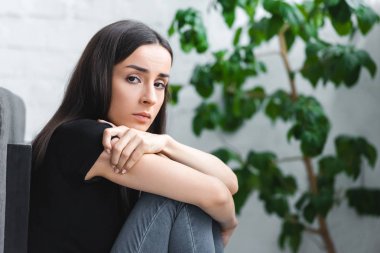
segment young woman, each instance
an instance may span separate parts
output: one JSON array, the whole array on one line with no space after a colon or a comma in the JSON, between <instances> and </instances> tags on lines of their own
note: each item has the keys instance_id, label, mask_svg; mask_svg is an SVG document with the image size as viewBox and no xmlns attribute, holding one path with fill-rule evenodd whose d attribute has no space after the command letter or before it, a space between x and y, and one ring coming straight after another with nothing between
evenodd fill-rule
<instances>
[{"instance_id":1,"label":"young woman","mask_svg":"<svg viewBox=\"0 0 380 253\"><path fill-rule=\"evenodd\" d=\"M119 21L103 28L92 38L82 54L69 82L62 104L52 118L33 141L33 162L29 235L29 253L59 252L98 253L113 252L222 252L237 224L232 196L237 190L237 179L231 169L214 156L184 145L164 133L166 104L170 69L172 64L172 51L167 41L146 25L133 21Z\"/></svg>"}]
</instances>

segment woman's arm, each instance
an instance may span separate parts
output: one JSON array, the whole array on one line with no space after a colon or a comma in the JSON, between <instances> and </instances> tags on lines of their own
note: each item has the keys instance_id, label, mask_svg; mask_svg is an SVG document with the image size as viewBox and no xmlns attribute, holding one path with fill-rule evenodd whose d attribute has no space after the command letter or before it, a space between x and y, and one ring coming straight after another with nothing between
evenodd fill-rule
<instances>
[{"instance_id":1,"label":"woman's arm","mask_svg":"<svg viewBox=\"0 0 380 253\"><path fill-rule=\"evenodd\" d=\"M153 154L146 154L142 156L128 173L120 175L113 172L109 154L105 151L103 151L84 179L88 180L96 176L101 176L115 183L138 190L152 193L183 202L192 204L201 208L213 218L221 224L223 230L229 230L234 228L237 224L233 199L227 187L218 179L212 176L207 175L175 161Z\"/></svg>"},{"instance_id":2,"label":"woman's arm","mask_svg":"<svg viewBox=\"0 0 380 253\"><path fill-rule=\"evenodd\" d=\"M111 163L115 165L117 170L125 172L134 166L135 163L140 159L143 154L161 153L173 160L203 173L217 178L225 184L229 190L231 194L235 194L238 189L237 177L229 167L216 157L212 155L190 147L176 141L168 135L161 135L144 132L123 126L114 127L112 128L108 128L104 131L103 138L103 144L105 149L111 153ZM114 144L111 145L111 140L113 136L118 136L119 140Z\"/></svg>"},{"instance_id":3,"label":"woman's arm","mask_svg":"<svg viewBox=\"0 0 380 253\"><path fill-rule=\"evenodd\" d=\"M213 155L199 150L185 145L178 142L168 135L166 135L166 144L161 152L167 156L171 159L188 166L199 171L208 175L216 177L224 183L232 194L235 194L238 190L238 185L237 178L234 172L224 163L218 158Z\"/></svg>"}]
</instances>

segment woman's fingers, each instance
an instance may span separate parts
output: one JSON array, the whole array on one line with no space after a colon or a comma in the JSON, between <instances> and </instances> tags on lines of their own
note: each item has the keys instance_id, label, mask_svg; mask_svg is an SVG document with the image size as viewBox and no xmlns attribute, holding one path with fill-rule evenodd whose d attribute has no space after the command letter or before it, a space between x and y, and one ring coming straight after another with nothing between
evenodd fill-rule
<instances>
[{"instance_id":1,"label":"woman's fingers","mask_svg":"<svg viewBox=\"0 0 380 253\"><path fill-rule=\"evenodd\" d=\"M119 141L112 147L111 159L111 163L116 166L119 164L119 161L123 151L127 146L131 140L135 137L136 134L132 131L128 130L124 135L120 137ZM120 169L122 166L118 168Z\"/></svg>"},{"instance_id":2,"label":"woman's fingers","mask_svg":"<svg viewBox=\"0 0 380 253\"><path fill-rule=\"evenodd\" d=\"M124 170L128 170L129 168L125 166L130 159L137 148L138 148L142 141L140 137L135 135L129 141L123 150L120 155L119 160L116 166L120 169L123 171Z\"/></svg>"},{"instance_id":3,"label":"woman's fingers","mask_svg":"<svg viewBox=\"0 0 380 253\"><path fill-rule=\"evenodd\" d=\"M158 136L154 135L147 134L143 132L124 126L114 127L105 129L103 133L103 137L102 142L104 148L111 156L110 161L113 166L115 172L124 174L128 170L134 166L137 161L141 158L144 153L156 153L161 151L162 147L162 140ZM118 137L117 142L112 142L114 137ZM100 122L109 123L103 120L97 120Z\"/></svg>"},{"instance_id":4,"label":"woman's fingers","mask_svg":"<svg viewBox=\"0 0 380 253\"><path fill-rule=\"evenodd\" d=\"M127 162L124 167L125 170L128 170L134 166L137 161L141 158L144 153L144 143L145 142L141 141L138 146L134 149L133 153L131 154Z\"/></svg>"},{"instance_id":5,"label":"woman's fingers","mask_svg":"<svg viewBox=\"0 0 380 253\"><path fill-rule=\"evenodd\" d=\"M111 139L116 136L120 138L124 135L127 130L128 132L128 128L124 126L120 126L118 127L106 128L103 133L102 143L105 150L109 153L111 153L112 146L111 143Z\"/></svg>"},{"instance_id":6,"label":"woman's fingers","mask_svg":"<svg viewBox=\"0 0 380 253\"><path fill-rule=\"evenodd\" d=\"M113 138L111 141L111 145L113 146L118 142L119 138ZM119 173L119 170L114 166L113 165L114 172Z\"/></svg>"},{"instance_id":7,"label":"woman's fingers","mask_svg":"<svg viewBox=\"0 0 380 253\"><path fill-rule=\"evenodd\" d=\"M222 236L223 246L226 247L227 243L228 245L229 239L231 235L230 235L226 233L222 233L221 236Z\"/></svg>"},{"instance_id":8,"label":"woman's fingers","mask_svg":"<svg viewBox=\"0 0 380 253\"><path fill-rule=\"evenodd\" d=\"M229 228L225 229L222 228L221 230L221 234L223 242L223 244L225 247L228 243L234 231L237 226L237 222L236 220L236 225L233 226Z\"/></svg>"},{"instance_id":9,"label":"woman's fingers","mask_svg":"<svg viewBox=\"0 0 380 253\"><path fill-rule=\"evenodd\" d=\"M144 150L145 148L144 142L142 138L138 133L138 131L129 128L125 126L121 126L117 127L111 123L103 120L98 119L98 122L110 124L113 128L106 128L103 133L102 143L107 153L111 154L110 162L113 166L115 172L118 173L125 174L141 157L145 152Z\"/></svg>"}]
</instances>

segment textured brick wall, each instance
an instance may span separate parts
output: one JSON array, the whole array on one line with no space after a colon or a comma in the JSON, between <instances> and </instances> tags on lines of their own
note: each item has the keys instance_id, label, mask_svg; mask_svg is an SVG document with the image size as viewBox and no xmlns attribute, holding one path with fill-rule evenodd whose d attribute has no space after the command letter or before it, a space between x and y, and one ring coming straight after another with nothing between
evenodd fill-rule
<instances>
[{"instance_id":1,"label":"textured brick wall","mask_svg":"<svg viewBox=\"0 0 380 253\"><path fill-rule=\"evenodd\" d=\"M207 13L209 1L196 0L190 1L170 0L166 1L152 0L141 1L133 0L113 0L109 1L93 0L16 0L8 1L2 0L0 6L0 85L23 97L27 108L26 140L30 141L57 109L63 94L65 85L78 58L91 36L104 25L122 19L130 18L143 21L164 35L177 8L192 6L199 8L207 15L207 27L210 32L210 41L214 48L222 48L231 38L231 34L220 32L224 26L220 17L212 12ZM242 151L253 147L257 150L274 149L285 157L298 155L297 144L293 142L289 147L284 138L287 127L279 125L273 129L267 119L259 115L236 135L225 136L223 141L216 133L204 133L199 140L191 135L191 121L192 111L199 101L191 87L187 87L181 95L182 105L169 109L169 133L180 141L207 151L229 143ZM333 122L333 128L326 152L332 152L333 137L338 133L354 134L367 136L380 149L380 113L378 109L380 98L379 73L373 82L366 72L361 79L361 83L354 92L341 89L337 91L330 87L318 89L317 96L325 106L327 112ZM276 239L281 225L276 217L266 216L261 203L254 194L240 216L240 225L226 251L231 253L278 252ZM380 232L380 219L359 217L343 203L342 207L335 209L328 218L329 226L339 252L357 252L376 253L380 248L380 242L377 237ZM176 55L171 75L172 83L187 83L194 63L206 61L210 56L185 55L181 53L175 39L170 39ZM264 59L268 64L269 71L279 70L270 76L260 78L253 83L264 83L269 91L284 86L285 75L280 59L276 56L269 56ZM378 45L380 38L379 26L367 39L357 39L355 43L369 50L380 67L380 51ZM318 247L319 239L307 234L300 252L324 252ZM369 172L363 176L361 181L370 186L380 186L380 161L375 172ZM300 179L300 187L306 187L305 175L301 164L291 162L285 166ZM291 56L291 63L295 68L302 63L302 52L293 49ZM307 93L315 92L300 80L300 91ZM337 180L341 188L351 183L345 178ZM379 2L371 1L380 12ZM263 51L276 47L276 41ZM0 228L0 247L2 243L3 232Z\"/></svg>"}]
</instances>

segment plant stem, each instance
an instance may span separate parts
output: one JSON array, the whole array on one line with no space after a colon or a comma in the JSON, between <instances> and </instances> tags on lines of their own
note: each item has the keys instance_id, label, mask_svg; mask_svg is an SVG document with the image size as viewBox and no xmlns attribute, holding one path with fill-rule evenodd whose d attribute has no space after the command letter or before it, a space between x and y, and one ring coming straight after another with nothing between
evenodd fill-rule
<instances>
[{"instance_id":1,"label":"plant stem","mask_svg":"<svg viewBox=\"0 0 380 253\"><path fill-rule=\"evenodd\" d=\"M282 59L284 63L288 77L291 89L291 97L294 102L297 98L297 92L295 82L294 73L291 68L290 65L288 58L288 52L285 37L285 33L286 31L289 27L286 25L284 25L280 31L279 33L280 53Z\"/></svg>"},{"instance_id":2,"label":"plant stem","mask_svg":"<svg viewBox=\"0 0 380 253\"><path fill-rule=\"evenodd\" d=\"M306 169L309 182L310 190L312 193L317 194L318 194L318 190L316 176L314 172L310 157L305 157L303 158Z\"/></svg>"},{"instance_id":3,"label":"plant stem","mask_svg":"<svg viewBox=\"0 0 380 253\"><path fill-rule=\"evenodd\" d=\"M335 253L336 252L334 244L329 233L325 218L319 215L318 216L318 220L320 228L320 233L326 245L327 252L331 253Z\"/></svg>"},{"instance_id":4,"label":"plant stem","mask_svg":"<svg viewBox=\"0 0 380 253\"><path fill-rule=\"evenodd\" d=\"M287 46L285 38L285 32L289 29L288 25L284 25L281 29L278 35L279 37L280 50L280 54L285 66L287 72L291 90L291 97L293 101L296 101L298 96L294 77L294 73L291 68L288 58L288 53ZM317 219L319 224L319 228L313 231L319 234L322 238L326 247L327 253L336 253L335 247L330 235L327 225L326 220L324 217L318 214ZM311 193L317 195L318 191L317 178L314 172L312 163L310 157L305 156L303 159L308 177L309 185Z\"/></svg>"},{"instance_id":5,"label":"plant stem","mask_svg":"<svg viewBox=\"0 0 380 253\"><path fill-rule=\"evenodd\" d=\"M319 233L323 240L325 244L327 252L330 253L334 253L336 252L335 247L330 235L325 218L321 215L317 215L317 219L319 224ZM304 157L304 162L306 169L309 181L310 191L314 194L318 194L317 178L314 172L310 157Z\"/></svg>"}]
</instances>

